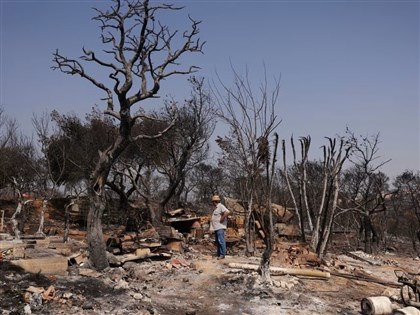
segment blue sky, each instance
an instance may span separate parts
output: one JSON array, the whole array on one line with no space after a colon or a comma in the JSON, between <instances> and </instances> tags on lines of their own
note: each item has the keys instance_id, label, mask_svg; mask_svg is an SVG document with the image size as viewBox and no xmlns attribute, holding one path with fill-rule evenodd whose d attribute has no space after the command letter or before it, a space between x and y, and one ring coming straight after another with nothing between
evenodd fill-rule
<instances>
[{"instance_id":1,"label":"blue sky","mask_svg":"<svg viewBox=\"0 0 420 315\"><path fill-rule=\"evenodd\" d=\"M381 134L380 154L383 160L392 159L382 170L392 177L407 169L420 170L419 40L420 36L419 22L420 6L419 1L244 1L171 1L186 8L167 19L167 25L183 26L188 12L193 17L202 21L200 37L207 42L203 54L183 60L187 64L191 63L201 66L199 74L210 80L216 80L216 71L227 86L232 80L231 63L242 73L247 66L256 83L263 79L262 66L266 65L269 77L281 76L281 89L277 110L282 122L277 131L282 138L312 135L313 145L310 155L316 159L320 153L319 146L324 143L323 137L343 134L347 126L357 134L368 135ZM78 77L71 77L50 69L52 65L52 54L56 48L69 57L79 57L83 46L92 50L99 49L99 27L90 19L94 14L92 7L106 7L107 0L91 1L40 1L1 0L0 103L9 115L17 118L25 132L31 132L31 113L55 109L63 113L76 112L82 116L96 104L102 108L101 95L94 87ZM186 78L178 77L162 84L161 95L173 95L181 100L189 95ZM216 136L223 132L224 128L217 128Z\"/></svg>"}]
</instances>

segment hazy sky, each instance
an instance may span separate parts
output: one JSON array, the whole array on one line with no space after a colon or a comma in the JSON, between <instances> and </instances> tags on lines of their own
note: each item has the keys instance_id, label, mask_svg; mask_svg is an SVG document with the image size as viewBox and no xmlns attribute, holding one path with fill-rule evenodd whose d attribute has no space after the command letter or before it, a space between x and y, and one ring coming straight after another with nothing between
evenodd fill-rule
<instances>
[{"instance_id":1,"label":"hazy sky","mask_svg":"<svg viewBox=\"0 0 420 315\"><path fill-rule=\"evenodd\" d=\"M419 40L420 36L419 21L420 1L336 1L199 1L169 1L186 7L165 21L168 25L182 26L188 14L202 21L200 37L207 42L203 54L183 60L186 64L193 63L203 68L198 74L210 80L216 80L216 71L227 86L232 80L231 62L240 73L247 68L257 84L263 77L262 67L265 63L269 78L281 75L281 89L278 105L278 114L282 121L277 131L282 139L310 135L314 142L310 155L316 159L320 154L319 146L324 143L323 137L343 134L347 126L357 134L368 135L381 134L380 154L383 160L392 159L382 170L392 177L407 169L420 170ZM30 132L32 113L55 109L62 113L75 112L82 116L96 104L103 109L100 92L86 81L51 70L53 53L57 48L66 56L75 58L82 55L81 47L98 50L99 27L91 18L94 14L92 7L107 7L108 0L92 1L1 0L0 103L8 115L17 118L25 132ZM177 77L161 84L161 96L173 95L182 100L190 94L185 78ZM220 135L223 129L218 128L215 135Z\"/></svg>"}]
</instances>

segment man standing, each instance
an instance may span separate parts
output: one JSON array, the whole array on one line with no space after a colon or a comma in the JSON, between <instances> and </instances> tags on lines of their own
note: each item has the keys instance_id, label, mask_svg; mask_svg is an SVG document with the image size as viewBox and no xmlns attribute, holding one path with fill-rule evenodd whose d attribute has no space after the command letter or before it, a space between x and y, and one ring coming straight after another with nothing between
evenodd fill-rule
<instances>
[{"instance_id":1,"label":"man standing","mask_svg":"<svg viewBox=\"0 0 420 315\"><path fill-rule=\"evenodd\" d=\"M210 230L215 232L215 237L217 249L217 259L224 259L226 254L225 230L227 227L227 218L230 212L221 202L221 198L217 195L213 195L212 200L213 206L215 207L212 214L210 225Z\"/></svg>"}]
</instances>

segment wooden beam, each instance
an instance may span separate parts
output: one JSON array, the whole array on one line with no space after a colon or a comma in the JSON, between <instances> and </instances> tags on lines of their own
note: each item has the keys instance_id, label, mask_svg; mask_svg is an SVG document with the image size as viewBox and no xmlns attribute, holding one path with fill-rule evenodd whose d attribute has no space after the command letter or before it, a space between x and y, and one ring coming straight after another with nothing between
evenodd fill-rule
<instances>
[{"instance_id":1,"label":"wooden beam","mask_svg":"<svg viewBox=\"0 0 420 315\"><path fill-rule=\"evenodd\" d=\"M394 288L399 288L403 285L401 283L397 283L380 279L375 278L371 276L365 276L349 274L338 272L332 272L330 273L334 276L361 281L377 283L386 286Z\"/></svg>"},{"instance_id":2,"label":"wooden beam","mask_svg":"<svg viewBox=\"0 0 420 315\"><path fill-rule=\"evenodd\" d=\"M330 279L330 273L322 271L309 269L284 268L280 267L275 267L270 267L270 272L273 275L283 275L287 274L290 275L310 277L326 279ZM228 266L232 268L238 268L242 269L255 270L255 271L259 270L260 265L247 264L233 263L229 263Z\"/></svg>"}]
</instances>

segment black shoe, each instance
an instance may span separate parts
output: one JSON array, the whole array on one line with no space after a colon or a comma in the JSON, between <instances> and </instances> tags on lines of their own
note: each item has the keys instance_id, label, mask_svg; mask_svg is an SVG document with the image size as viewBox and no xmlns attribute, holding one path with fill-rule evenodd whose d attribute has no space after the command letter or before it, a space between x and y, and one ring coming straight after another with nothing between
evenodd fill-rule
<instances>
[{"instance_id":1,"label":"black shoe","mask_svg":"<svg viewBox=\"0 0 420 315\"><path fill-rule=\"evenodd\" d=\"M216 260L224 259L226 257L224 256L220 256L216 258L218 259Z\"/></svg>"}]
</instances>

